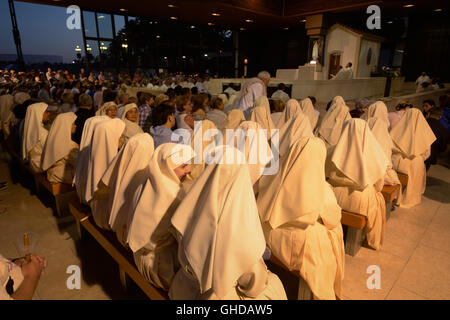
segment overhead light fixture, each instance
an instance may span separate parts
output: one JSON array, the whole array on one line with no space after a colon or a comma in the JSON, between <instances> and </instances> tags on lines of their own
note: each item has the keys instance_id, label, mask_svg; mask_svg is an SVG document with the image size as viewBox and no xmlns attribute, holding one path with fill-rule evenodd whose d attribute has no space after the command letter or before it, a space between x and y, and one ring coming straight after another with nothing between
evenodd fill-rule
<instances>
[{"instance_id":1,"label":"overhead light fixture","mask_svg":"<svg viewBox=\"0 0 450 320\"><path fill-rule=\"evenodd\" d=\"M182 56L183 59L186 59L186 56Z\"/></svg>"},{"instance_id":2,"label":"overhead light fixture","mask_svg":"<svg viewBox=\"0 0 450 320\"><path fill-rule=\"evenodd\" d=\"M415 6L413 4L407 4L405 5L402 6L406 8L413 7Z\"/></svg>"},{"instance_id":3,"label":"overhead light fixture","mask_svg":"<svg viewBox=\"0 0 450 320\"><path fill-rule=\"evenodd\" d=\"M97 19L102 19L106 17L102 15L101 15L97 17L99 18Z\"/></svg>"},{"instance_id":4,"label":"overhead light fixture","mask_svg":"<svg viewBox=\"0 0 450 320\"><path fill-rule=\"evenodd\" d=\"M248 23L250 23L254 22L254 21L250 19L248 19L244 20Z\"/></svg>"},{"instance_id":5,"label":"overhead light fixture","mask_svg":"<svg viewBox=\"0 0 450 320\"><path fill-rule=\"evenodd\" d=\"M212 13L212 16L216 16L217 17L222 16L218 13Z\"/></svg>"},{"instance_id":6,"label":"overhead light fixture","mask_svg":"<svg viewBox=\"0 0 450 320\"><path fill-rule=\"evenodd\" d=\"M302 19L302 20L299 21L303 23L306 22L306 19Z\"/></svg>"},{"instance_id":7,"label":"overhead light fixture","mask_svg":"<svg viewBox=\"0 0 450 320\"><path fill-rule=\"evenodd\" d=\"M208 54L204 54L204 57L208 57Z\"/></svg>"},{"instance_id":8,"label":"overhead light fixture","mask_svg":"<svg viewBox=\"0 0 450 320\"><path fill-rule=\"evenodd\" d=\"M158 35L157 34L156 39L160 39L160 35Z\"/></svg>"},{"instance_id":9,"label":"overhead light fixture","mask_svg":"<svg viewBox=\"0 0 450 320\"><path fill-rule=\"evenodd\" d=\"M245 31L247 29L242 27L240 29L241 31Z\"/></svg>"},{"instance_id":10,"label":"overhead light fixture","mask_svg":"<svg viewBox=\"0 0 450 320\"><path fill-rule=\"evenodd\" d=\"M176 20L179 18L172 16L169 18L172 20Z\"/></svg>"},{"instance_id":11,"label":"overhead light fixture","mask_svg":"<svg viewBox=\"0 0 450 320\"><path fill-rule=\"evenodd\" d=\"M153 24L153 22L151 21L149 21L149 24Z\"/></svg>"},{"instance_id":12,"label":"overhead light fixture","mask_svg":"<svg viewBox=\"0 0 450 320\"><path fill-rule=\"evenodd\" d=\"M190 29L195 29L195 27L196 26L192 25L191 24Z\"/></svg>"},{"instance_id":13,"label":"overhead light fixture","mask_svg":"<svg viewBox=\"0 0 450 320\"><path fill-rule=\"evenodd\" d=\"M435 12L439 12L443 10L439 8L438 9L434 9Z\"/></svg>"},{"instance_id":14,"label":"overhead light fixture","mask_svg":"<svg viewBox=\"0 0 450 320\"><path fill-rule=\"evenodd\" d=\"M287 27L285 27L284 30L289 30L289 28Z\"/></svg>"},{"instance_id":15,"label":"overhead light fixture","mask_svg":"<svg viewBox=\"0 0 450 320\"><path fill-rule=\"evenodd\" d=\"M165 56L164 59L167 60L167 56Z\"/></svg>"},{"instance_id":16,"label":"overhead light fixture","mask_svg":"<svg viewBox=\"0 0 450 320\"><path fill-rule=\"evenodd\" d=\"M209 27L210 26L213 26L215 24L211 22L208 22Z\"/></svg>"},{"instance_id":17,"label":"overhead light fixture","mask_svg":"<svg viewBox=\"0 0 450 320\"><path fill-rule=\"evenodd\" d=\"M169 4L168 7L171 8L176 8L176 6L172 4Z\"/></svg>"},{"instance_id":18,"label":"overhead light fixture","mask_svg":"<svg viewBox=\"0 0 450 320\"><path fill-rule=\"evenodd\" d=\"M391 24L393 23L393 21L389 21L386 23Z\"/></svg>"},{"instance_id":19,"label":"overhead light fixture","mask_svg":"<svg viewBox=\"0 0 450 320\"><path fill-rule=\"evenodd\" d=\"M121 8L122 9L118 9L123 12L127 11L128 10Z\"/></svg>"}]
</instances>

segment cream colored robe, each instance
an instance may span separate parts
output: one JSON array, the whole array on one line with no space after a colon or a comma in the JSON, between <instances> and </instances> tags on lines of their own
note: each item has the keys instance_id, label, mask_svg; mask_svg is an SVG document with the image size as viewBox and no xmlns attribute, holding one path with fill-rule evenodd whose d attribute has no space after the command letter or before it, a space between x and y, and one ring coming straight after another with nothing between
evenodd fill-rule
<instances>
[{"instance_id":1,"label":"cream colored robe","mask_svg":"<svg viewBox=\"0 0 450 320\"><path fill-rule=\"evenodd\" d=\"M108 208L109 190L100 180L118 152L119 140L125 128L124 122L120 119L113 119L100 122L95 125L91 144L88 169L87 170L87 179L86 198L92 210L92 214L97 225L104 229L109 229L109 212Z\"/></svg>"},{"instance_id":2,"label":"cream colored robe","mask_svg":"<svg viewBox=\"0 0 450 320\"><path fill-rule=\"evenodd\" d=\"M370 128L373 134L383 149L389 161L389 165L386 173L384 179L384 185L396 185L401 184L398 177L397 172L393 169L392 160L392 150L394 146L391 136L389 135L388 126L389 122L387 122L377 117L372 117L367 121ZM400 201L400 198L397 200Z\"/></svg>"},{"instance_id":3,"label":"cream colored robe","mask_svg":"<svg viewBox=\"0 0 450 320\"><path fill-rule=\"evenodd\" d=\"M78 152L79 148L78 144L73 141L70 141L70 152L64 157L59 160L50 167L47 171L47 179L52 183L61 183L70 184L73 182L74 174L74 170L75 172L74 166Z\"/></svg>"},{"instance_id":4,"label":"cream colored robe","mask_svg":"<svg viewBox=\"0 0 450 320\"><path fill-rule=\"evenodd\" d=\"M4 137L5 141L10 134L10 122L12 115L12 110L14 106L14 98L13 96L9 94L4 94L6 95L0 95L0 128L3 132Z\"/></svg>"},{"instance_id":5,"label":"cream colored robe","mask_svg":"<svg viewBox=\"0 0 450 320\"><path fill-rule=\"evenodd\" d=\"M78 197L82 203L87 204L89 203L88 196L90 197L90 190L87 186L87 181L88 177L87 172L89 165L92 137L96 124L101 123L99 122L110 120L110 118L106 116L95 116L87 119L83 128L82 138L81 138L79 151L75 163L75 169L73 183L76 187Z\"/></svg>"},{"instance_id":6,"label":"cream colored robe","mask_svg":"<svg viewBox=\"0 0 450 320\"><path fill-rule=\"evenodd\" d=\"M231 129L233 130L237 128L241 122L245 121L246 120L242 110L238 109L234 109L229 112L227 116L227 120L224 126L224 129Z\"/></svg>"},{"instance_id":7,"label":"cream colored robe","mask_svg":"<svg viewBox=\"0 0 450 320\"><path fill-rule=\"evenodd\" d=\"M383 196L380 192L384 184L384 178L389 162L382 148L370 130L366 121L359 119L351 119L345 123L341 137L338 142L331 157L328 171L330 184L334 186L334 192L339 205L344 210L360 214L367 217L367 225L366 229L367 241L370 246L375 249L379 249L383 243L386 215L385 203Z\"/></svg>"},{"instance_id":8,"label":"cream colored robe","mask_svg":"<svg viewBox=\"0 0 450 320\"><path fill-rule=\"evenodd\" d=\"M57 183L72 183L74 175L74 164L78 150L78 144L72 141L72 126L77 117L73 112L66 112L68 113L59 114L55 119L51 127L43 150L41 166L42 171L47 171L47 178L50 182Z\"/></svg>"},{"instance_id":9,"label":"cream colored robe","mask_svg":"<svg viewBox=\"0 0 450 320\"><path fill-rule=\"evenodd\" d=\"M346 105L338 103L333 104L330 108L326 113L321 123L316 132L317 136L321 138L325 142L327 149L327 155L330 156L341 135L343 127L345 121L351 119L349 109ZM336 100L339 101L339 99Z\"/></svg>"},{"instance_id":10,"label":"cream colored robe","mask_svg":"<svg viewBox=\"0 0 450 320\"><path fill-rule=\"evenodd\" d=\"M411 208L421 203L421 195L425 192L426 184L426 168L424 162L430 155L431 147L432 143L437 139L421 112L416 107L408 110L402 118L391 131L390 134L395 145L393 151L392 158L393 168L397 171L408 175L408 183L406 188L403 193L403 197L399 206L406 208Z\"/></svg>"},{"instance_id":11,"label":"cream colored robe","mask_svg":"<svg viewBox=\"0 0 450 320\"><path fill-rule=\"evenodd\" d=\"M317 115L316 115L314 107L311 100L309 98L305 98L307 99L303 99L300 103L300 106L303 112L308 118L311 124L312 131L313 130L314 130L317 124L319 116Z\"/></svg>"},{"instance_id":12,"label":"cream colored robe","mask_svg":"<svg viewBox=\"0 0 450 320\"><path fill-rule=\"evenodd\" d=\"M331 188L326 182L324 172L324 167L326 152L324 144L320 139L313 137L305 137L296 140L287 153L280 154L280 169L278 174L273 176L263 176L260 181L257 203L266 241L272 252L289 270L298 270L301 276L308 284L315 298L331 300L341 297L341 285L344 275L345 252L344 248L342 227L340 223L341 217L341 210L337 203Z\"/></svg>"},{"instance_id":13,"label":"cream colored robe","mask_svg":"<svg viewBox=\"0 0 450 320\"><path fill-rule=\"evenodd\" d=\"M267 136L269 140L273 133L274 132L271 131L276 129L274 123L273 125L272 119L270 115L270 111L271 110L267 111L267 107L259 106L252 109L250 120L256 122L261 125L262 129L263 129L267 130Z\"/></svg>"},{"instance_id":14,"label":"cream colored robe","mask_svg":"<svg viewBox=\"0 0 450 320\"><path fill-rule=\"evenodd\" d=\"M284 288L277 276L268 271L262 257L266 247L262 230L260 224L255 199L251 196L252 186L247 166L226 162L226 153L233 159L239 158L244 162L244 155L234 147L220 146L214 149L214 159L195 183L172 217L172 223L177 232L179 243L178 255L181 266L174 279L169 291L170 298L175 300L184 299L286 299Z\"/></svg>"},{"instance_id":15,"label":"cream colored robe","mask_svg":"<svg viewBox=\"0 0 450 320\"><path fill-rule=\"evenodd\" d=\"M27 110L25 119L23 136L22 147L22 157L29 160L31 168L36 172L42 172L41 165L41 158L45 143L48 135L48 131L44 127L42 122L44 113L49 105L42 103L36 103L29 106Z\"/></svg>"},{"instance_id":16,"label":"cream colored robe","mask_svg":"<svg viewBox=\"0 0 450 320\"><path fill-rule=\"evenodd\" d=\"M134 259L140 273L151 283L161 288L168 290L179 267L177 255L177 241L172 234L170 220L183 196L180 181L173 170L180 165L193 159L194 153L190 146L171 143L167 143L159 146L153 154L149 170L149 177L144 186L141 194L133 199L132 211L134 213L130 220L130 225L127 242L134 254Z\"/></svg>"},{"instance_id":17,"label":"cream colored robe","mask_svg":"<svg viewBox=\"0 0 450 320\"><path fill-rule=\"evenodd\" d=\"M110 192L108 204L109 218L109 226L116 234L120 242L127 247L128 230L130 225L132 214L133 197L139 195L143 187L149 176L149 167L154 150L154 143L152 137L146 133L142 133L134 136L128 141L112 161L102 178L103 184L109 188Z\"/></svg>"}]
</instances>

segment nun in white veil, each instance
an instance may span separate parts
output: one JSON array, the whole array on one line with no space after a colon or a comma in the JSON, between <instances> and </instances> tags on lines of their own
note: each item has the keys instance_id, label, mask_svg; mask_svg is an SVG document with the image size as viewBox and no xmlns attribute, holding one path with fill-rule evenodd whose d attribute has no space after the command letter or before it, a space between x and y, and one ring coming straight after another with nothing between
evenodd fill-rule
<instances>
[{"instance_id":1,"label":"nun in white veil","mask_svg":"<svg viewBox=\"0 0 450 320\"><path fill-rule=\"evenodd\" d=\"M311 98L305 98L307 99L304 99L300 102L300 106L303 112L308 118L311 124L312 131L313 130L314 130L317 124L319 116L315 113L315 110L311 100L309 99Z\"/></svg>"},{"instance_id":2,"label":"nun in white veil","mask_svg":"<svg viewBox=\"0 0 450 320\"><path fill-rule=\"evenodd\" d=\"M123 143L123 139L122 135L125 128L124 122L118 118L100 122L95 125L91 144L88 168L87 169L87 178L86 199L91 207L92 213L95 221L98 226L104 229L109 229L109 216L108 205L109 189L100 180L118 152Z\"/></svg>"},{"instance_id":3,"label":"nun in white veil","mask_svg":"<svg viewBox=\"0 0 450 320\"><path fill-rule=\"evenodd\" d=\"M292 144L290 148L280 153L280 169L276 175L262 177L260 181L260 188L257 203L266 241L272 252L289 270L297 270L308 285L313 294L315 299L333 300L337 297L342 297L341 284L344 274L344 252L343 233L341 223L341 209L338 205L332 190L326 181L324 173L326 150L323 142L318 138L310 136L296 139Z\"/></svg>"},{"instance_id":4,"label":"nun in white veil","mask_svg":"<svg viewBox=\"0 0 450 320\"><path fill-rule=\"evenodd\" d=\"M88 204L86 189L87 191L87 172L89 164L89 160L91 148L92 136L94 131L95 125L100 122L110 120L109 116L96 116L87 119L84 126L79 149L75 162L75 169L73 183L76 187L76 191L79 199L83 204Z\"/></svg>"},{"instance_id":5,"label":"nun in white veil","mask_svg":"<svg viewBox=\"0 0 450 320\"><path fill-rule=\"evenodd\" d=\"M27 109L24 125L23 139L22 144L22 156L23 160L28 159L30 165L35 172L42 172L41 165L42 152L49 132L44 128L44 124L43 122L48 120L48 112L46 112L48 105L44 103L36 103L29 106Z\"/></svg>"},{"instance_id":6,"label":"nun in white veil","mask_svg":"<svg viewBox=\"0 0 450 320\"><path fill-rule=\"evenodd\" d=\"M140 194L136 194L133 200L132 210L134 213L130 220L130 225L127 242L134 254L134 260L139 271L149 282L163 289L168 290L179 267L177 256L178 244L171 230L170 220L177 207L184 195L181 183L184 177L179 177L174 170L181 167L187 168L194 155L193 149L187 145L171 143L166 143L161 145L154 151L149 168L149 177L145 183ZM186 173L189 169L184 169Z\"/></svg>"},{"instance_id":7,"label":"nun in white veil","mask_svg":"<svg viewBox=\"0 0 450 320\"><path fill-rule=\"evenodd\" d=\"M422 195L425 191L426 185L426 168L424 162L430 155L431 150L431 146L436 139L434 134L421 112L416 107L408 110L399 122L391 130L390 135L394 143L392 158L393 168L397 171L408 175L408 183L406 188L403 193L403 198L399 203L401 207L410 208L420 204Z\"/></svg>"},{"instance_id":8,"label":"nun in white veil","mask_svg":"<svg viewBox=\"0 0 450 320\"><path fill-rule=\"evenodd\" d=\"M219 299L228 300L245 300L250 299L263 300L274 299L278 300L286 299L286 294L279 278L268 270L262 257L266 247L264 236L260 225L257 206L254 197L248 195L252 192L252 185L247 165L238 165L235 161L244 160L244 155L236 149L228 146L219 146L214 151L214 157L208 160L209 164L181 203L171 219L179 242L178 256L181 266L172 282L169 293L170 298L176 300L182 299L213 300Z\"/></svg>"},{"instance_id":9,"label":"nun in white veil","mask_svg":"<svg viewBox=\"0 0 450 320\"><path fill-rule=\"evenodd\" d=\"M368 245L374 249L380 249L383 243L386 217L386 213L385 202L381 190L384 184L384 179L389 162L382 148L372 133L366 121L359 119L351 119L345 123L342 134L334 150L328 165L329 179L330 184L334 186L334 192L339 205L344 210L362 215L367 217L366 237Z\"/></svg>"},{"instance_id":10,"label":"nun in white veil","mask_svg":"<svg viewBox=\"0 0 450 320\"><path fill-rule=\"evenodd\" d=\"M127 247L126 243L129 226L132 216L133 196L140 193L144 184L149 177L149 166L154 150L154 143L152 137L146 133L141 133L132 137L128 141L116 156L106 171L102 178L102 182L110 190L108 206L108 211L110 212L109 223L111 230L115 232L120 242Z\"/></svg>"},{"instance_id":11,"label":"nun in white veil","mask_svg":"<svg viewBox=\"0 0 450 320\"><path fill-rule=\"evenodd\" d=\"M76 127L74 123L77 117L74 112L68 112L57 115L50 129L43 151L41 167L43 171L47 171L47 179L53 183L64 183L68 184L72 183L74 176L74 165L79 147L72 139L72 135L75 131Z\"/></svg>"}]
</instances>

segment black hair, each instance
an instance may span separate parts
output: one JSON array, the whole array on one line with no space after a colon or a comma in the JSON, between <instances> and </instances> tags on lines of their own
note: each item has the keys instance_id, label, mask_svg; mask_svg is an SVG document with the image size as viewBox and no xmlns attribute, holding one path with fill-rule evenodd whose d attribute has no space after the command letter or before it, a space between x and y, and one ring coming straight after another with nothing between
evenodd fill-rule
<instances>
[{"instance_id":1,"label":"black hair","mask_svg":"<svg viewBox=\"0 0 450 320\"><path fill-rule=\"evenodd\" d=\"M152 125L153 127L160 126L166 123L170 115L174 115L175 113L175 109L172 105L165 103L163 103L158 106L152 111Z\"/></svg>"},{"instance_id":2,"label":"black hair","mask_svg":"<svg viewBox=\"0 0 450 320\"><path fill-rule=\"evenodd\" d=\"M423 104L427 103L431 106L435 106L435 104L434 100L430 99L427 99L423 101Z\"/></svg>"},{"instance_id":3,"label":"black hair","mask_svg":"<svg viewBox=\"0 0 450 320\"><path fill-rule=\"evenodd\" d=\"M104 103L108 102L115 101L116 97L117 97L117 93L113 91L111 91L109 90L105 92L103 96Z\"/></svg>"}]
</instances>

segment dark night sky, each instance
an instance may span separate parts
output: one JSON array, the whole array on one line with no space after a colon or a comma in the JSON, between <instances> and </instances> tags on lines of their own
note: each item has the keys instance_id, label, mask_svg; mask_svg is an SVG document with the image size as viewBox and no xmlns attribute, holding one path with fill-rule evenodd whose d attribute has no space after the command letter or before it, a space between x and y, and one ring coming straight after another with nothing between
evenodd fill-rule
<instances>
[{"instance_id":1,"label":"dark night sky","mask_svg":"<svg viewBox=\"0 0 450 320\"><path fill-rule=\"evenodd\" d=\"M22 48L23 54L31 54L56 55L63 56L64 62L70 63L75 57L75 45L82 45L82 39L81 30L69 30L66 26L66 20L69 16L66 12L66 8L53 6L38 5L15 1L15 6L18 25L22 41ZM12 27L8 4L8 0L0 0L0 53L5 54L15 54L16 50L12 34Z\"/></svg>"}]
</instances>

